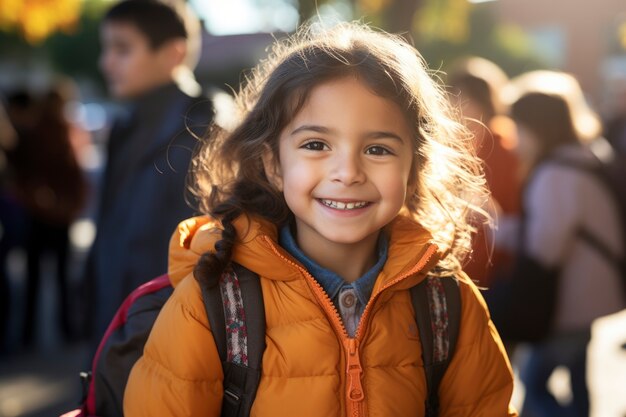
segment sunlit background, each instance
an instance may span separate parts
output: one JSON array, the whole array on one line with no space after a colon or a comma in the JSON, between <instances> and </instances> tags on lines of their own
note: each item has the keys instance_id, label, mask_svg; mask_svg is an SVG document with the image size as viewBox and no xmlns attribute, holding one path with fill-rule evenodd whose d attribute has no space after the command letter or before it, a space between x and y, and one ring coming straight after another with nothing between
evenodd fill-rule
<instances>
[{"instance_id":1,"label":"sunlit background","mask_svg":"<svg viewBox=\"0 0 626 417\"><path fill-rule=\"evenodd\" d=\"M316 0L189 0L190 4L204 22L205 38L226 38L248 35L241 44L255 44L262 54L262 40L272 39L259 34L275 32L290 32L302 21L317 17L328 22L340 20L360 19L392 32L403 33L412 38L433 69L443 69L457 56L471 54L481 55L498 63L511 75L539 67L564 69L578 76L587 92L599 104L605 104L613 84L625 79L626 22L624 2L618 0L584 1L494 0ZM45 77L55 71L79 78L89 95L104 95L96 66L98 19L111 1L104 0L3 0L0 4L0 89L26 78L36 83L45 83ZM229 62L208 63L220 58L220 42L212 41L212 49L204 48L199 77L207 82L238 81L235 67L254 62L247 47L239 48L239 61L229 50Z\"/></svg>"},{"instance_id":2,"label":"sunlit background","mask_svg":"<svg viewBox=\"0 0 626 417\"><path fill-rule=\"evenodd\" d=\"M581 82L590 103L606 118L610 118L626 92L626 1L620 0L316 0L189 0L189 4L202 20L203 38L200 60L194 73L204 88L237 89L243 72L261 58L274 38L293 31L302 22L311 20L328 24L339 21L357 19L409 38L423 55L431 69L444 72L458 58L469 55L478 55L498 63L511 77L538 68L558 69L570 72ZM67 109L69 117L93 135L93 147L82 156L81 165L90 175L98 176L102 169L102 152L114 104L109 100L97 66L99 52L98 21L112 2L108 0L0 0L0 95L22 87L36 92L44 88L59 75L71 77L79 86L80 98ZM16 361L0 361L0 417L56 415L76 402L80 394L75 375L87 362L85 349L61 350L54 330L47 327L40 336L44 356L28 356ZM90 207L71 229L76 277L95 233ZM43 299L40 317L52 327L50 316L55 307L54 299ZM14 254L9 262L19 278L24 269L24 255ZM555 391L566 397L562 378L554 381ZM22 283L17 278L14 284L18 297ZM44 282L44 292L54 284Z\"/></svg>"}]
</instances>

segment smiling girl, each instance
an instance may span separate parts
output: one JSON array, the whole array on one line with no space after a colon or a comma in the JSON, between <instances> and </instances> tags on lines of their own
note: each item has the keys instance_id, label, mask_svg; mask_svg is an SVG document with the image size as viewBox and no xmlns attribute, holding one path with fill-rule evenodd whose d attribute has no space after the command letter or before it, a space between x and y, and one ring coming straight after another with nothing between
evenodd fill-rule
<instances>
[{"instance_id":1,"label":"smiling girl","mask_svg":"<svg viewBox=\"0 0 626 417\"><path fill-rule=\"evenodd\" d=\"M176 290L160 314L140 360L133 369L125 394L125 416L219 416L223 393L223 373L202 300L202 286L210 286L235 262L259 275L264 299L267 346L263 357L262 374L251 416L424 416L427 391L421 351L409 289L433 274L442 279L459 279L462 307L461 327L454 356L439 388L440 416L515 416L509 405L513 384L510 366L480 293L461 269L461 263L470 246L471 230L467 217L481 215L478 206L486 194L478 160L471 153L471 138L456 120L437 84L430 78L417 51L397 37L375 31L359 24L345 24L320 32L302 30L288 42L277 43L271 56L257 67L237 97L241 118L232 132L214 128L193 162L194 190L206 215L181 223L171 242L169 273Z\"/></svg>"}]
</instances>

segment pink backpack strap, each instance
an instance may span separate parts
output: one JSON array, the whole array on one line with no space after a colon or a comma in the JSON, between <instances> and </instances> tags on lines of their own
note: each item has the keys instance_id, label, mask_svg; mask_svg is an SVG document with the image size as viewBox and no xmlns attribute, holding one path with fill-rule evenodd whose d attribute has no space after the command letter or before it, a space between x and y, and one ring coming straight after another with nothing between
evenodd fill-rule
<instances>
[{"instance_id":1,"label":"pink backpack strap","mask_svg":"<svg viewBox=\"0 0 626 417\"><path fill-rule=\"evenodd\" d=\"M111 334L126 323L129 311L131 307L140 297L153 293L171 285L168 274L164 274L142 285L133 291L125 300L119 308L100 342L92 363L92 375L95 375L97 366L102 350ZM73 415L71 414L61 417L86 417L95 416L96 409L95 384L90 381L86 399L83 406L81 413Z\"/></svg>"}]
</instances>

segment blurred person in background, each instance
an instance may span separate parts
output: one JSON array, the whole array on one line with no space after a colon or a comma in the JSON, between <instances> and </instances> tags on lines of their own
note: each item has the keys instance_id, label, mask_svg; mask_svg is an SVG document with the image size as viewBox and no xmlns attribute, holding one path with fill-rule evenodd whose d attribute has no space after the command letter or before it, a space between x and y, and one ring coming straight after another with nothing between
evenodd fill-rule
<instances>
[{"instance_id":1,"label":"blurred person in background","mask_svg":"<svg viewBox=\"0 0 626 417\"><path fill-rule=\"evenodd\" d=\"M501 91L508 83L508 77L495 63L479 57L468 57L454 64L448 73L447 82L450 100L460 109L463 120L474 136L476 153L483 162L487 184L492 194L492 202L498 206L501 213L508 215L518 214L520 210L520 182L517 157L514 152L514 125L506 115L507 110L500 97ZM476 225L478 231L474 239L471 258L463 269L482 286L488 287L494 278L507 273L512 259L512 254L505 250L495 250L492 237L493 232L489 225Z\"/></svg>"},{"instance_id":2,"label":"blurred person in background","mask_svg":"<svg viewBox=\"0 0 626 417\"><path fill-rule=\"evenodd\" d=\"M212 119L211 101L203 96L190 68L197 62L199 33L193 30L191 22L198 21L188 14L184 20L183 11L160 2L147 0L129 0L115 4L105 15L101 24L102 51L100 65L111 95L125 105L125 112L114 121L108 144L108 154L97 219L97 234L87 263L86 278L90 286L90 298L94 307L91 335L98 340L123 300L134 288L166 271L169 238L178 223L194 213L185 200L186 175L196 140L194 135L202 135Z\"/></svg>"},{"instance_id":3,"label":"blurred person in background","mask_svg":"<svg viewBox=\"0 0 626 417\"><path fill-rule=\"evenodd\" d=\"M620 85L618 87L618 92L611 118L606 122L605 131L605 136L612 145L621 155L626 156L626 80Z\"/></svg>"},{"instance_id":4,"label":"blurred person in background","mask_svg":"<svg viewBox=\"0 0 626 417\"><path fill-rule=\"evenodd\" d=\"M20 189L21 178L31 174L27 173L29 163L28 144L33 142L39 115L37 101L33 94L25 88L18 88L7 94L6 107L6 113L15 133L14 141L5 149L7 161L7 165L4 175L4 181L2 185L1 212L3 232L1 241L0 258L1 265L5 280L9 284L7 288L7 296L10 296L10 280L15 277L10 275L12 271L9 264L10 254L17 252L24 252L26 249L30 226L30 215ZM4 307L8 315L5 326L9 327L16 318L10 316L12 311L20 311L23 306L13 307L17 304L12 296L10 302ZM20 333L18 342L21 343L24 335ZM9 334L5 333L8 339Z\"/></svg>"},{"instance_id":5,"label":"blurred person in background","mask_svg":"<svg viewBox=\"0 0 626 417\"><path fill-rule=\"evenodd\" d=\"M67 84L59 83L44 95L36 107L36 119L31 130L22 134L13 154L17 195L28 213L29 225L26 241L27 264L26 307L23 328L23 342L26 347L33 347L35 340L38 297L41 286L42 264L44 255L49 253L53 255L56 267L56 275L60 297L60 328L66 341L72 341L74 334L70 304L71 297L68 279L69 227L83 208L86 198L86 182L70 139L70 124L65 116L66 104L71 98L71 91L66 88Z\"/></svg>"},{"instance_id":6,"label":"blurred person in background","mask_svg":"<svg viewBox=\"0 0 626 417\"><path fill-rule=\"evenodd\" d=\"M14 244L16 237L13 228L14 224L12 221L15 204L13 204L10 192L8 188L10 179L10 168L8 164L8 154L15 146L17 142L17 135L7 115L2 101L0 101L0 228L0 339L0 355L4 354L8 349L7 343L8 335L8 328L10 308L10 289L7 260L7 257Z\"/></svg>"},{"instance_id":7,"label":"blurred person in background","mask_svg":"<svg viewBox=\"0 0 626 417\"><path fill-rule=\"evenodd\" d=\"M598 137L601 129L598 117L587 105L578 82L568 74L546 71L533 71L511 81L514 94L511 115L517 126L519 155L526 181L523 197L523 220L502 215L495 243L512 248L518 245L518 258L537 265L529 269L555 272L558 285L553 323L548 338L531 345L528 360L521 365L520 375L525 387L524 413L537 417L588 416L589 402L586 380L586 351L590 336L590 325L594 319L616 312L626 307L619 270L584 235L591 235L617 256L625 256L618 206L610 193L595 175L582 167L600 163L590 148L604 139ZM548 389L548 380L557 366L567 367L570 374L572 401L561 405ZM528 309L532 309L536 300L528 300Z\"/></svg>"}]
</instances>

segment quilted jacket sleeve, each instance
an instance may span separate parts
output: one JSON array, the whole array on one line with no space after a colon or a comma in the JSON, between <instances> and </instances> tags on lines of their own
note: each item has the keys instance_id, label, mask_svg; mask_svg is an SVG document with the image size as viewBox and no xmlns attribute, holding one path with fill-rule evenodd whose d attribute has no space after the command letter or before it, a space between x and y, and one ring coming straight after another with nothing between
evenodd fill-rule
<instances>
[{"instance_id":1,"label":"quilted jacket sleeve","mask_svg":"<svg viewBox=\"0 0 626 417\"><path fill-rule=\"evenodd\" d=\"M442 382L440 390L441 417L494 417L517 416L516 412L510 405L513 388L513 377L510 363L498 333L490 319L487 307L481 294L474 284L465 276L460 279L462 306L461 326L456 351Z\"/></svg>"},{"instance_id":2,"label":"quilted jacket sleeve","mask_svg":"<svg viewBox=\"0 0 626 417\"><path fill-rule=\"evenodd\" d=\"M125 417L182 416L197 416L218 417L221 410L223 373L215 344L205 312L199 285L192 276L188 276L178 286L159 314L145 347L143 355L132 369L125 392L124 401L124 413Z\"/></svg>"}]
</instances>

